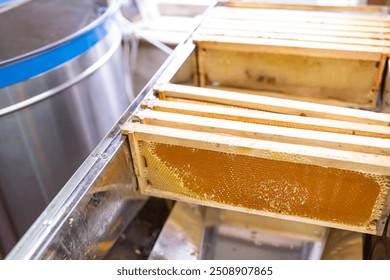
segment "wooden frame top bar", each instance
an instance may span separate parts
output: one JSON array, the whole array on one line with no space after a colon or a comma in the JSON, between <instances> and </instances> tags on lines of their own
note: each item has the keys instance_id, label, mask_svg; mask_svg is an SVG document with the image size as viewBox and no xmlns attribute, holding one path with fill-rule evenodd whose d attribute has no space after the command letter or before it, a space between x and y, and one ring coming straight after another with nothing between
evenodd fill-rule
<instances>
[{"instance_id":1,"label":"wooden frame top bar","mask_svg":"<svg viewBox=\"0 0 390 280\"><path fill-rule=\"evenodd\" d=\"M167 126L168 127L221 134L226 134L249 138L267 140L278 142L329 148L340 150L352 151L376 154L390 156L390 139L386 139L369 137L326 132L320 131L314 131L307 129L282 127L227 120L212 118L187 115L182 114L149 110L141 110L134 115L134 120L139 120L143 123L151 125Z\"/></svg>"},{"instance_id":2,"label":"wooden frame top bar","mask_svg":"<svg viewBox=\"0 0 390 280\"><path fill-rule=\"evenodd\" d=\"M270 3L248 2L224 1L220 1L220 5L228 7L250 8L279 9L294 10L321 11L344 12L355 12L365 14L363 13L369 14L378 13L383 15L387 14L388 10L386 6L336 6L318 5L298 4L280 4Z\"/></svg>"},{"instance_id":3,"label":"wooden frame top bar","mask_svg":"<svg viewBox=\"0 0 390 280\"><path fill-rule=\"evenodd\" d=\"M171 145L183 145L187 147L202 149L213 151L232 153L240 155L245 155L267 159L274 159L298 163L309 164L318 166L327 167L373 174L383 176L390 176L390 156L375 155L357 152L347 151L342 151L326 148L314 147L295 144L284 143L233 136L221 135L210 133L178 129L167 127L155 126L136 123L126 123L122 128L123 134L136 134L137 139L141 140L161 143Z\"/></svg>"},{"instance_id":4,"label":"wooden frame top bar","mask_svg":"<svg viewBox=\"0 0 390 280\"><path fill-rule=\"evenodd\" d=\"M227 2L215 7L209 13L192 38L198 43L217 42L221 45L235 44L236 49L238 44L255 46L254 51L258 51L260 44L277 52L286 53L277 48L284 47L291 53L297 52L294 48L306 49L307 55L315 55L333 57L337 55L344 58L353 58L344 52L352 52L353 56L369 60L379 60L368 54L377 53L390 54L390 44L388 40L390 33L390 19L384 13L373 16L372 11L378 12L382 10L369 7L352 8L348 7L329 7L305 5L298 5L246 3ZM297 29L320 30L324 33L319 35L308 32L295 33ZM225 29L221 27L215 30L215 24L221 21L228 22ZM369 17L359 14L339 13L342 11L369 13ZM259 27L257 30L252 28L248 31L244 27L252 24ZM263 27L277 27L279 31L269 31ZM237 30L247 32L236 32L228 27L232 25ZM325 52L327 54L321 54L318 50ZM353 36L347 36L349 31ZM346 34L340 36L340 32ZM371 33L376 34L373 38ZM357 38L354 34L359 34Z\"/></svg>"},{"instance_id":5,"label":"wooden frame top bar","mask_svg":"<svg viewBox=\"0 0 390 280\"><path fill-rule=\"evenodd\" d=\"M154 99L142 104L142 108L147 108L158 111L184 114L196 116L212 117L213 118L240 121L244 121L250 123L254 123L284 127L308 129L316 131L320 131L333 132L337 133L390 139L390 127L335 120L308 117L282 114L241 108L198 104L188 103L176 101L174 102L157 99Z\"/></svg>"},{"instance_id":6,"label":"wooden frame top bar","mask_svg":"<svg viewBox=\"0 0 390 280\"><path fill-rule=\"evenodd\" d=\"M367 111L313 103L272 97L260 96L220 90L172 84L165 84L163 85L156 85L154 89L161 99L172 97L197 100L246 108L272 112L302 116L322 118L337 120L379 125L390 126L390 114L378 113Z\"/></svg>"},{"instance_id":7,"label":"wooden frame top bar","mask_svg":"<svg viewBox=\"0 0 390 280\"><path fill-rule=\"evenodd\" d=\"M214 7L214 11L222 12L227 11L227 12L234 11L238 13L247 13L251 14L260 12L275 15L297 16L308 17L324 18L333 19L341 19L361 21L388 22L390 23L390 19L387 15L387 11L385 12L368 12L366 11L357 13L349 11L340 11L332 9L326 10L321 9L325 6L315 5L317 6L310 6L318 9L299 9L304 5L299 5L293 6L299 8L293 9L285 8L286 4L282 4L266 7L266 4L261 7L246 7L244 3L243 7L221 6ZM332 8L340 8L338 7L332 6ZM286 5L289 7L292 5ZM348 6L349 9L352 6ZM362 8L368 8L366 6Z\"/></svg>"}]
</instances>

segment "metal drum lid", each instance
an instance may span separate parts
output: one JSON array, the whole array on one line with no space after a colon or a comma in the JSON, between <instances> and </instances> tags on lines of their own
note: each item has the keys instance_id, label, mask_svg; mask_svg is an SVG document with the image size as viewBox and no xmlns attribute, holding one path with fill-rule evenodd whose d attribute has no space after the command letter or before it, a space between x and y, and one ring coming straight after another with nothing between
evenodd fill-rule
<instances>
[{"instance_id":1,"label":"metal drum lid","mask_svg":"<svg viewBox=\"0 0 390 280\"><path fill-rule=\"evenodd\" d=\"M108 27L107 23L117 9L116 4L109 6L106 1L96 0L45 0L23 1L2 1L0 8L0 89L10 86L41 74L54 68L84 53L106 36Z\"/></svg>"}]
</instances>

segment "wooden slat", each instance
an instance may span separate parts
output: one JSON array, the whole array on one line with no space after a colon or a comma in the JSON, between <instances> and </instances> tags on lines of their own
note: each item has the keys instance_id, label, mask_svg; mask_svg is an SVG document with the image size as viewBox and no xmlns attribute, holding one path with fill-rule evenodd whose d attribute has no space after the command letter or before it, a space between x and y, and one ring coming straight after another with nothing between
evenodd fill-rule
<instances>
[{"instance_id":1,"label":"wooden slat","mask_svg":"<svg viewBox=\"0 0 390 280\"><path fill-rule=\"evenodd\" d=\"M309 35L324 36L350 38L359 38L375 40L379 40L381 41L390 39L390 34L388 34L377 32L364 32L354 31L336 30L321 28L323 29L315 28L311 28L306 25L296 27L295 25L280 26L261 24L251 21L243 21L239 24L234 20L223 20L211 19L210 21L206 21L200 30L201 31L211 29L226 29L240 31L251 31L288 34Z\"/></svg>"},{"instance_id":2,"label":"wooden slat","mask_svg":"<svg viewBox=\"0 0 390 280\"><path fill-rule=\"evenodd\" d=\"M293 28L315 30L326 31L330 32L335 31L335 32L358 33L370 33L375 34L380 37L388 38L389 33L386 29L373 27L357 27L351 26L333 25L313 24L291 23L287 25L285 23L274 21L266 21L260 22L255 20L241 19L216 19L210 18L205 20L205 27L209 24L227 24L227 29L230 24L238 26L245 26L250 25L255 27L259 26L273 28L271 27L280 28Z\"/></svg>"},{"instance_id":3,"label":"wooden slat","mask_svg":"<svg viewBox=\"0 0 390 280\"><path fill-rule=\"evenodd\" d=\"M199 31L202 32L203 28L208 28L208 24L213 24L214 21L230 21L235 26L254 24L260 27L268 26L269 27L290 28L298 23L298 29L308 29L312 28L316 30L325 28L328 33L331 29L346 31L352 31L352 33L361 33L370 32L379 36L390 32L390 23L386 17L370 17L368 21L364 16L356 17L350 17L337 14L337 17L331 16L335 13L328 13L311 11L307 11L275 9L251 9L243 8L221 7L215 7L209 14L207 18L200 27ZM283 4L281 7L285 8Z\"/></svg>"},{"instance_id":4,"label":"wooden slat","mask_svg":"<svg viewBox=\"0 0 390 280\"><path fill-rule=\"evenodd\" d=\"M315 17L315 18L338 19L345 19L359 21L367 21L382 22L390 23L390 18L387 17L387 13L381 14L383 15L377 14L377 15L370 13L366 14L356 13L347 13L332 11L322 11L321 9L315 10L284 9L284 5L277 8L265 8L267 9L257 8L233 7L217 6L212 10L217 11L220 13L234 11L235 13L246 14L259 14L278 15L287 16L306 17L310 18Z\"/></svg>"},{"instance_id":5,"label":"wooden slat","mask_svg":"<svg viewBox=\"0 0 390 280\"><path fill-rule=\"evenodd\" d=\"M133 120L139 120L144 124L158 126L164 126L173 128L212 133L231 135L248 138L286 143L320 147L346 151L351 151L369 153L390 156L390 140L377 138L316 131L304 129L290 128L234 121L186 115L148 110L142 110L133 115Z\"/></svg>"},{"instance_id":6,"label":"wooden slat","mask_svg":"<svg viewBox=\"0 0 390 280\"><path fill-rule=\"evenodd\" d=\"M386 114L352 109L333 106L283 99L239 93L187 86L171 84L156 85L155 90L159 97L164 100L173 97L203 101L234 106L265 111L302 116L322 118L360 123L381 125L386 126L390 126L390 115Z\"/></svg>"},{"instance_id":7,"label":"wooden slat","mask_svg":"<svg viewBox=\"0 0 390 280\"><path fill-rule=\"evenodd\" d=\"M203 28L197 33L206 36L224 36L242 38L248 37L249 38L261 38L265 39L288 40L292 40L306 42L313 42L330 43L352 45L361 45L381 47L390 47L390 41L385 40L381 40L358 38L360 39L354 38L343 37L329 36L306 35L287 33L280 33L259 31L255 31L235 30L223 28Z\"/></svg>"},{"instance_id":8,"label":"wooden slat","mask_svg":"<svg viewBox=\"0 0 390 280\"><path fill-rule=\"evenodd\" d=\"M210 35L194 34L193 39L201 48L232 49L238 51L246 51L293 55L308 56L331 58L348 59L361 59L375 61L379 61L383 53L385 54L389 53L390 48L384 47L365 46L315 42L307 42L280 40L276 39L252 38L239 38L232 36L214 36Z\"/></svg>"},{"instance_id":9,"label":"wooden slat","mask_svg":"<svg viewBox=\"0 0 390 280\"><path fill-rule=\"evenodd\" d=\"M348 102L344 100L340 100L327 98L321 99L315 96L315 90L313 90L311 95L305 96L293 95L288 93L268 91L260 90L256 90L243 88L220 86L215 86L207 84L202 87L218 90L230 91L248 94L264 96L279 98L292 100L322 104L334 106L338 106L352 108L358 108L357 103L355 102ZM354 93L358 94L359 90ZM344 95L347 90L344 90Z\"/></svg>"},{"instance_id":10,"label":"wooden slat","mask_svg":"<svg viewBox=\"0 0 390 280\"><path fill-rule=\"evenodd\" d=\"M221 106L191 104L180 102L173 102L156 99L148 102L142 105L143 108L149 108L158 111L183 114L213 118L269 125L293 128L310 129L309 130L330 132L353 135L383 138L387 139L390 138L390 127L375 125L325 119L280 114L248 109L236 108Z\"/></svg>"},{"instance_id":11,"label":"wooden slat","mask_svg":"<svg viewBox=\"0 0 390 280\"><path fill-rule=\"evenodd\" d=\"M344 26L348 29L348 26L357 27L369 27L380 28L389 32L389 23L385 21L371 21L355 20L340 18L339 19L331 18L314 17L300 16L282 15L276 14L268 14L265 10L262 14L260 8L256 13L250 14L249 13L245 14L231 10L233 11L226 11L222 13L221 12L213 11L210 13L210 17L220 19L244 19L253 20L261 22L275 22L282 22L287 25L290 23L313 24L335 25Z\"/></svg>"},{"instance_id":12,"label":"wooden slat","mask_svg":"<svg viewBox=\"0 0 390 280\"><path fill-rule=\"evenodd\" d=\"M368 5L362 6L338 6L316 5L292 4L280 4L272 3L250 2L241 2L227 1L222 5L229 7L235 7L244 8L242 7L251 8L278 9L298 10L317 11L348 12L366 13L369 14L376 13L387 14L387 8L383 6L372 6Z\"/></svg>"},{"instance_id":13,"label":"wooden slat","mask_svg":"<svg viewBox=\"0 0 390 280\"><path fill-rule=\"evenodd\" d=\"M261 140L244 138L240 137L220 135L211 133L191 131L157 126L152 126L134 123L127 123L122 127L122 132L126 134L134 134L138 140L149 141L171 145L176 145L206 150L250 156L268 159L275 159L332 168L357 171L384 176L390 176L390 157L386 156L347 151L342 151L325 148L315 147Z\"/></svg>"}]
</instances>

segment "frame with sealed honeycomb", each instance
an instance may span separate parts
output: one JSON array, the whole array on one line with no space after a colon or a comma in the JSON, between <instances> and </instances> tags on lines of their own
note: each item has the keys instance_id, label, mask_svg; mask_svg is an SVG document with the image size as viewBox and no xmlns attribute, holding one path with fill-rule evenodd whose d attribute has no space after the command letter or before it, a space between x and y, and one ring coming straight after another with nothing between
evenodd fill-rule
<instances>
[{"instance_id":1,"label":"frame with sealed honeycomb","mask_svg":"<svg viewBox=\"0 0 390 280\"><path fill-rule=\"evenodd\" d=\"M278 98L250 96L239 93L167 84L156 86L154 90L155 98L149 98L132 117L132 121L123 126L123 133L128 135L136 172L141 192L145 194L240 211L368 233L377 233L377 222L389 213L386 208L389 191L390 161L389 116L385 114L298 101L292 103ZM187 102L193 99L199 103Z\"/></svg>"}]
</instances>

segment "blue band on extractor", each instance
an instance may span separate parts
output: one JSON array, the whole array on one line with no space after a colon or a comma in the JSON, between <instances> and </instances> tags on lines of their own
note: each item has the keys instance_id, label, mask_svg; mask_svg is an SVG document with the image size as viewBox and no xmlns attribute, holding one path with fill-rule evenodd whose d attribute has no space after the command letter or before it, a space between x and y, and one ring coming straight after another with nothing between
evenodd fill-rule
<instances>
[{"instance_id":1,"label":"blue band on extractor","mask_svg":"<svg viewBox=\"0 0 390 280\"><path fill-rule=\"evenodd\" d=\"M0 67L0 88L4 88L31 78L35 76L39 75L52 69L84 53L102 39L104 38L108 31L108 21L107 19L91 30L71 40L53 48L31 57L27 57L26 59L8 64L6 66Z\"/></svg>"}]
</instances>

